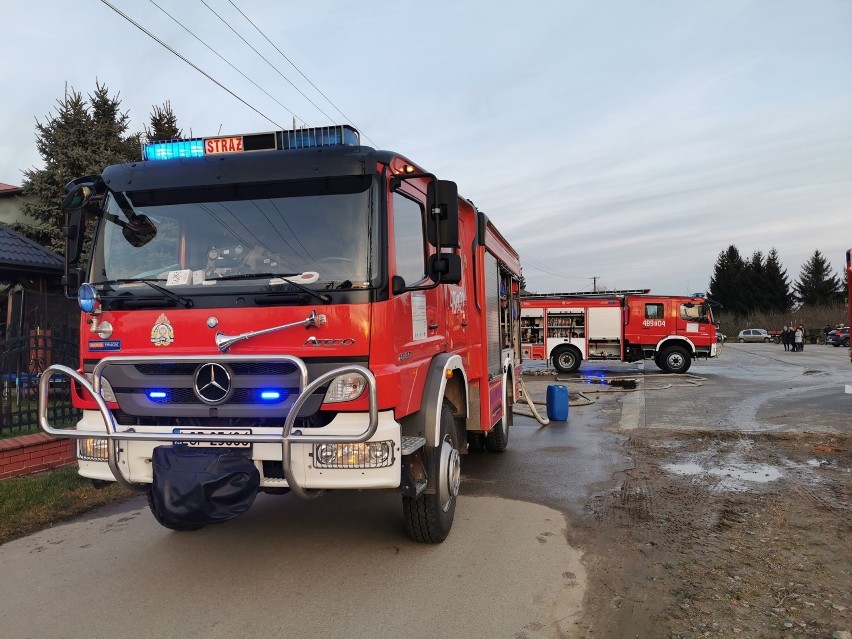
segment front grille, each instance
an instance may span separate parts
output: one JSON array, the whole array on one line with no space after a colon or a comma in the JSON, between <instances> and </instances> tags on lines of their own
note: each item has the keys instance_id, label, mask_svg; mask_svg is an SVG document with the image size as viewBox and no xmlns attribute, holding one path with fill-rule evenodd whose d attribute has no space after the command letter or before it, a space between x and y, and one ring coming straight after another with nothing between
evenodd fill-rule
<instances>
[{"instance_id":1,"label":"front grille","mask_svg":"<svg viewBox=\"0 0 852 639\"><path fill-rule=\"evenodd\" d=\"M251 376L258 375L291 375L298 369L294 364L287 362L236 362L229 365L234 374ZM193 376L200 363L171 363L165 362L161 363L139 364L135 365L136 370L146 376Z\"/></svg>"}]
</instances>

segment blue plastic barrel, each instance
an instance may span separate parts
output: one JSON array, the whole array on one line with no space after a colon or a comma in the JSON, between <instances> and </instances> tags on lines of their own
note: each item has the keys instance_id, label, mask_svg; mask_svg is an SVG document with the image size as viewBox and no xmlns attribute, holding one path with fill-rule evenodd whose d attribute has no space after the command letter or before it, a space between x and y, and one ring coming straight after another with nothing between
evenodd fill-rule
<instances>
[{"instance_id":1,"label":"blue plastic barrel","mask_svg":"<svg viewBox=\"0 0 852 639\"><path fill-rule=\"evenodd\" d=\"M546 410L548 419L552 421L565 421L568 419L569 407L569 395L567 387L563 385L550 385L547 387L546 400Z\"/></svg>"}]
</instances>

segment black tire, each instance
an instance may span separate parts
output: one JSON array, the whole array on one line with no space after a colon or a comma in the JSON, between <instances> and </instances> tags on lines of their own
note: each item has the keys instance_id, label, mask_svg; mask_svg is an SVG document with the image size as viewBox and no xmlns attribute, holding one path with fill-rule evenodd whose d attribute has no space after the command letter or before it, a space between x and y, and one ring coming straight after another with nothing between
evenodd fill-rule
<instances>
[{"instance_id":1,"label":"black tire","mask_svg":"<svg viewBox=\"0 0 852 639\"><path fill-rule=\"evenodd\" d=\"M508 445L509 435L510 429L513 424L513 415L512 406L507 386L504 402L504 414L501 419L486 436L485 443L486 448L489 452L500 453L505 451Z\"/></svg>"},{"instance_id":2,"label":"black tire","mask_svg":"<svg viewBox=\"0 0 852 639\"><path fill-rule=\"evenodd\" d=\"M769 343L771 340L772 339L768 337L763 339L764 343Z\"/></svg>"},{"instance_id":3,"label":"black tire","mask_svg":"<svg viewBox=\"0 0 852 639\"><path fill-rule=\"evenodd\" d=\"M842 346L847 347L849 347L850 343L849 339L848 337L843 340Z\"/></svg>"},{"instance_id":4,"label":"black tire","mask_svg":"<svg viewBox=\"0 0 852 639\"><path fill-rule=\"evenodd\" d=\"M458 435L451 408L446 403L442 406L440 420L440 440L438 446L430 451L424 449L424 454L433 454L433 464L429 467L434 469L434 477L429 479L428 489L434 489L433 493L421 493L418 497L414 498L403 495L403 512L407 533L412 540L423 543L439 543L445 540L452 527L461 477L460 470L460 456L458 448Z\"/></svg>"},{"instance_id":5,"label":"black tire","mask_svg":"<svg viewBox=\"0 0 852 639\"><path fill-rule=\"evenodd\" d=\"M485 450L485 445L486 437L484 432L468 432L467 434L468 452L481 452Z\"/></svg>"},{"instance_id":6,"label":"black tire","mask_svg":"<svg viewBox=\"0 0 852 639\"><path fill-rule=\"evenodd\" d=\"M683 374L691 367L691 358L689 353L685 348L678 346L670 346L661 352L659 366L664 372L668 373Z\"/></svg>"},{"instance_id":7,"label":"black tire","mask_svg":"<svg viewBox=\"0 0 852 639\"><path fill-rule=\"evenodd\" d=\"M564 346L556 348L552 355L554 366L561 374L577 372L581 364L582 360L580 352L576 347L568 346Z\"/></svg>"},{"instance_id":8,"label":"black tire","mask_svg":"<svg viewBox=\"0 0 852 639\"><path fill-rule=\"evenodd\" d=\"M831 344L835 347L839 347L840 345L840 343L839 343L835 341Z\"/></svg>"},{"instance_id":9,"label":"black tire","mask_svg":"<svg viewBox=\"0 0 852 639\"><path fill-rule=\"evenodd\" d=\"M159 517L153 501L153 493L150 489L147 493L147 499L149 508L155 519L160 525L166 528L177 531L193 531L201 529L206 526L203 524L190 524L182 525L171 523L164 523Z\"/></svg>"},{"instance_id":10,"label":"black tire","mask_svg":"<svg viewBox=\"0 0 852 639\"><path fill-rule=\"evenodd\" d=\"M739 338L738 341L739 343L743 343L746 341L742 338Z\"/></svg>"}]
</instances>

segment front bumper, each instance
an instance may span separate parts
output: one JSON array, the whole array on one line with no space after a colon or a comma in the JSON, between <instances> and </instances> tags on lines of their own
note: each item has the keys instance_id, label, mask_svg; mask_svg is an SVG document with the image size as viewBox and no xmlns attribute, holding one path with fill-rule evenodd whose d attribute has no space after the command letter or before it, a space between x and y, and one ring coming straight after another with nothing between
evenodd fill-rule
<instances>
[{"instance_id":1,"label":"front bumper","mask_svg":"<svg viewBox=\"0 0 852 639\"><path fill-rule=\"evenodd\" d=\"M324 467L314 463L316 444L294 443L290 445L290 469L299 486L306 489L354 489L395 488L399 486L401 474L401 453L400 428L391 411L379 412L377 429L368 442L390 442L391 451L387 465L380 467L354 468ZM129 482L148 485L152 483L152 452L155 447L174 443L166 440L133 440L119 439L116 463L121 473ZM289 488L287 478L282 476L283 448L279 443L254 443L246 451L260 472L262 488ZM353 438L363 431L366 415L342 413L321 429L322 434ZM107 460L92 460L78 454L80 475L94 480L116 481ZM98 432L103 437L106 432L102 418L97 411L85 411L82 418L77 424L77 431ZM280 437L280 429L267 428L251 428L253 435ZM153 426L133 426L136 432L155 435L169 430ZM227 443L234 441L235 437L229 435ZM185 434L183 440L189 439Z\"/></svg>"},{"instance_id":2,"label":"front bumper","mask_svg":"<svg viewBox=\"0 0 852 639\"><path fill-rule=\"evenodd\" d=\"M345 366L325 373L308 383L307 367L301 359L291 356L241 356L226 355L216 358L220 363L235 364L246 362L288 362L299 369L299 394L285 415L283 428L257 428L248 433L196 432L190 437L196 444L225 445L242 444L252 446L252 457L263 466L262 461L280 461L282 473L277 483L267 476L268 486L287 487L303 497L313 496L307 489L341 487L391 487L399 485L400 427L390 413L384 413L380 421L375 377L367 368L356 365ZM112 479L132 489L147 490L152 474L150 460L154 446L187 441L187 434L153 426L119 426L100 393L103 369L112 364L145 364L162 361L157 357L106 357L93 370L91 385L85 376L66 366L53 365L46 370L40 380L38 410L39 426L46 432L57 437L106 440L107 461L83 461L80 473L97 479ZM305 402L313 392L338 376L355 372L366 378L369 406L367 414L341 414L324 427L294 431L295 420ZM315 444L340 445L383 440L392 442L393 463L388 467L320 469L312 462ZM57 429L49 424L47 417L50 381L54 374L62 374L75 381L95 400L99 412L89 411L75 429ZM182 363L209 363L209 357L178 356L170 359ZM104 463L112 477L103 471Z\"/></svg>"}]
</instances>

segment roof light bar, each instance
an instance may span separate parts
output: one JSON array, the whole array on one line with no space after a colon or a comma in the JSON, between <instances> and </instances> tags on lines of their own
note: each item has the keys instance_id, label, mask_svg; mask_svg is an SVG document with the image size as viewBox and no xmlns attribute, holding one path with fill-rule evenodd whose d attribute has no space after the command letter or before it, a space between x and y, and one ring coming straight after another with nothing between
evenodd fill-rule
<instances>
[{"instance_id":1,"label":"roof light bar","mask_svg":"<svg viewBox=\"0 0 852 639\"><path fill-rule=\"evenodd\" d=\"M206 155L239 154L246 152L273 150L288 150L337 146L356 146L360 144L360 136L357 130L347 125L336 125L332 126L305 128L260 134L240 135L211 138L200 138L154 142L143 145L143 160L165 160L196 157L202 157Z\"/></svg>"},{"instance_id":2,"label":"roof light bar","mask_svg":"<svg viewBox=\"0 0 852 639\"><path fill-rule=\"evenodd\" d=\"M200 157L204 156L204 147L203 140L199 139L192 139L188 140L176 140L151 143L143 145L143 160L166 160L179 158Z\"/></svg>"}]
</instances>

